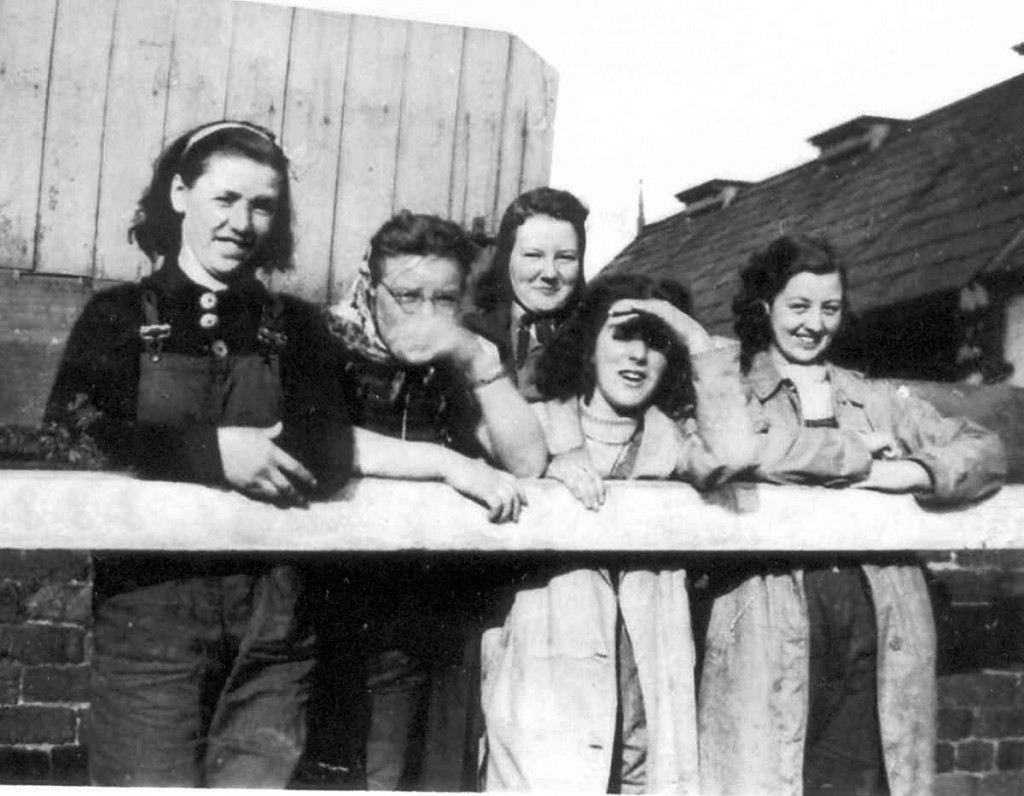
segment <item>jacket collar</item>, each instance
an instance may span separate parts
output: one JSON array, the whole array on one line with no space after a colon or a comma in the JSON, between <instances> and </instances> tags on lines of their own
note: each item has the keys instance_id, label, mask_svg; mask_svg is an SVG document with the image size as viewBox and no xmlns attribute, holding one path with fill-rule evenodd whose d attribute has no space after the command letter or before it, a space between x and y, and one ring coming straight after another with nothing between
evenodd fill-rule
<instances>
[{"instance_id":1,"label":"jacket collar","mask_svg":"<svg viewBox=\"0 0 1024 796\"><path fill-rule=\"evenodd\" d=\"M746 378L751 390L761 403L767 402L780 388L785 380L778 371L774 364L769 351L765 350L759 352L753 356Z\"/></svg>"},{"instance_id":2,"label":"jacket collar","mask_svg":"<svg viewBox=\"0 0 1024 796\"><path fill-rule=\"evenodd\" d=\"M769 351L761 351L754 355L746 379L753 393L761 403L767 402L789 380L782 376L775 366ZM858 406L863 406L867 398L868 390L864 377L857 373L839 367L828 361L826 367L828 378L833 388L833 397L837 404L848 402Z\"/></svg>"}]
</instances>

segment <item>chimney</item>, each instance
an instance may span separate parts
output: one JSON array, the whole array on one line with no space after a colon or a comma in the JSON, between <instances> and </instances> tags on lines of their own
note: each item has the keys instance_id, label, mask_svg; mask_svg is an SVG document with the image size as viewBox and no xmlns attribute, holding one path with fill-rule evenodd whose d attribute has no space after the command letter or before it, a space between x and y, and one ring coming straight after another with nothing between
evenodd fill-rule
<instances>
[{"instance_id":1,"label":"chimney","mask_svg":"<svg viewBox=\"0 0 1024 796\"><path fill-rule=\"evenodd\" d=\"M906 120L873 116L860 116L809 138L807 141L819 149L819 160L828 162L840 159L857 153L875 151L896 127L906 124Z\"/></svg>"},{"instance_id":2,"label":"chimney","mask_svg":"<svg viewBox=\"0 0 1024 796\"><path fill-rule=\"evenodd\" d=\"M693 216L714 210L727 208L743 188L753 184L745 181L718 179L716 178L677 193L675 197L681 202L685 204L684 215Z\"/></svg>"}]
</instances>

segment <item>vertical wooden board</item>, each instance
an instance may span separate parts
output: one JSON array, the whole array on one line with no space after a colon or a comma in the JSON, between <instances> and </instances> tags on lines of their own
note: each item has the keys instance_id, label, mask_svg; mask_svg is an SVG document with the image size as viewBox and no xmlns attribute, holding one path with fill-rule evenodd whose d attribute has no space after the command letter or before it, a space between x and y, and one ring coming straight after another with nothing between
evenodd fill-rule
<instances>
[{"instance_id":1,"label":"vertical wooden board","mask_svg":"<svg viewBox=\"0 0 1024 796\"><path fill-rule=\"evenodd\" d=\"M352 20L350 16L298 10L293 29L290 66L285 100L282 142L292 164L292 199L295 210L294 226L296 235L295 271L273 278L274 287L318 302L327 299L347 60Z\"/></svg>"},{"instance_id":2,"label":"vertical wooden board","mask_svg":"<svg viewBox=\"0 0 1024 796\"><path fill-rule=\"evenodd\" d=\"M389 217L392 207L403 75L408 27L410 23L370 17L354 17L344 104L344 115L338 176L338 192L329 299L336 297L355 276L370 236Z\"/></svg>"},{"instance_id":3,"label":"vertical wooden board","mask_svg":"<svg viewBox=\"0 0 1024 796\"><path fill-rule=\"evenodd\" d=\"M41 272L92 275L105 100L116 0L61 0L57 15L43 156L35 270Z\"/></svg>"},{"instance_id":4,"label":"vertical wooden board","mask_svg":"<svg viewBox=\"0 0 1024 796\"><path fill-rule=\"evenodd\" d=\"M96 276L108 279L134 280L149 270L148 260L126 237L138 200L150 179L153 163L161 148L170 64L176 0L120 0L116 22L108 93L111 99L106 108L96 245Z\"/></svg>"},{"instance_id":5,"label":"vertical wooden board","mask_svg":"<svg viewBox=\"0 0 1024 796\"><path fill-rule=\"evenodd\" d=\"M410 25L405 71L393 205L393 211L406 208L414 212L432 213L447 216L449 208L454 137L458 110L459 88L464 33L462 28L421 23Z\"/></svg>"},{"instance_id":6,"label":"vertical wooden board","mask_svg":"<svg viewBox=\"0 0 1024 796\"><path fill-rule=\"evenodd\" d=\"M289 46L294 9L284 7L251 3L235 3L233 31L229 66L225 116L250 121L264 126L280 135L289 55Z\"/></svg>"},{"instance_id":7,"label":"vertical wooden board","mask_svg":"<svg viewBox=\"0 0 1024 796\"><path fill-rule=\"evenodd\" d=\"M532 52L513 36L510 49L509 64L506 82L505 102L500 133L501 139L498 161L497 192L494 214L498 215L523 189L523 172L527 127L527 109L531 87L529 77Z\"/></svg>"},{"instance_id":8,"label":"vertical wooden board","mask_svg":"<svg viewBox=\"0 0 1024 796\"><path fill-rule=\"evenodd\" d=\"M28 270L32 268L35 248L35 228L39 194L46 98L56 0L2 0L0 6L0 141L0 266Z\"/></svg>"},{"instance_id":9,"label":"vertical wooden board","mask_svg":"<svg viewBox=\"0 0 1024 796\"><path fill-rule=\"evenodd\" d=\"M224 117L228 71L232 35L233 5L229 0L178 0L174 29L170 80L164 132L165 143L194 126Z\"/></svg>"},{"instance_id":10,"label":"vertical wooden board","mask_svg":"<svg viewBox=\"0 0 1024 796\"><path fill-rule=\"evenodd\" d=\"M517 42L524 50L522 77L526 82L526 112L524 118L524 148L520 181L522 191L549 184L550 177L558 80L557 72L536 53Z\"/></svg>"},{"instance_id":11,"label":"vertical wooden board","mask_svg":"<svg viewBox=\"0 0 1024 796\"><path fill-rule=\"evenodd\" d=\"M465 43L453 169L450 217L469 227L475 217L485 217L488 231L495 232L501 215L495 217L499 155L508 63L512 37L506 33L472 29L467 29ZM503 205L498 207L499 215L504 209Z\"/></svg>"}]
</instances>

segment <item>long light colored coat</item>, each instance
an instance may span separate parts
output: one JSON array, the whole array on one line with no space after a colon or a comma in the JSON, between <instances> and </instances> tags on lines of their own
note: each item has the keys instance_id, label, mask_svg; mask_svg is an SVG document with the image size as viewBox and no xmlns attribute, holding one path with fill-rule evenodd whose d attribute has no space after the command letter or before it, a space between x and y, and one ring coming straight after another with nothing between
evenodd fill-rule
<instances>
[{"instance_id":1,"label":"long light colored coat","mask_svg":"<svg viewBox=\"0 0 1024 796\"><path fill-rule=\"evenodd\" d=\"M801 568L786 572L751 577L714 601L701 683L699 716L703 791L708 796L801 795L808 703L809 629ZM1005 453L998 437L968 420L943 418L932 406L886 383L868 381L855 372L829 367L838 429L802 427L798 396L790 383L781 378L766 354L755 357L748 379L754 428L761 439L758 478L768 482L842 485L865 477L871 466L871 454L856 436L861 431L888 431L900 442L905 457L920 462L932 475L934 491L921 501L947 505L979 498L997 490L1006 473ZM875 609L878 634L878 709L884 758L892 796L917 796L930 793L933 787L936 707L934 619L921 567L915 565L863 566Z\"/></svg>"},{"instance_id":2,"label":"long light colored coat","mask_svg":"<svg viewBox=\"0 0 1024 796\"><path fill-rule=\"evenodd\" d=\"M616 579L617 593L606 570L579 568L561 572L535 587L519 589L503 627L486 632L483 643L482 704L486 726L484 754L485 782L487 790L555 789L576 792L604 792L608 785L615 742L618 687L616 664L616 622L620 610L632 642L647 722L646 787L649 792L698 793L699 786L694 675L695 660L685 570L678 568L624 570ZM680 478L701 485L714 484L753 461L753 433L745 410L735 344L692 358L699 416L681 429L655 407L645 413L643 435L632 478ZM566 430L552 427L554 417L567 418L552 406L546 414L549 439ZM579 435L575 411L568 415Z\"/></svg>"}]
</instances>

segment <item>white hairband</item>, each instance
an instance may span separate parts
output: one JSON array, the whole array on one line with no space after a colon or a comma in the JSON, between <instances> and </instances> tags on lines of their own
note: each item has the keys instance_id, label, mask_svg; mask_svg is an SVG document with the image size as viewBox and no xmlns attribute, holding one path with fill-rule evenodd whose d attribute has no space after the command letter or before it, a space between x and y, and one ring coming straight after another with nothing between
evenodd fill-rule
<instances>
[{"instance_id":1,"label":"white hairband","mask_svg":"<svg viewBox=\"0 0 1024 796\"><path fill-rule=\"evenodd\" d=\"M256 126L246 122L226 121L208 125L196 131L189 139L182 152L182 160L198 142L217 132L228 129L243 129L259 135L272 144L276 145L274 136L268 132Z\"/></svg>"}]
</instances>

